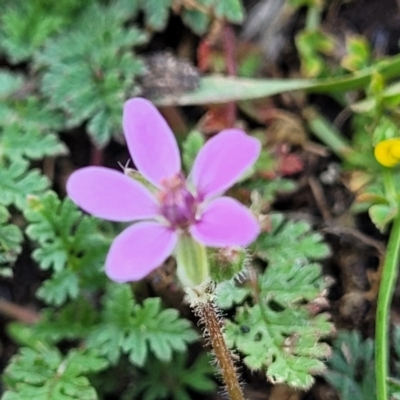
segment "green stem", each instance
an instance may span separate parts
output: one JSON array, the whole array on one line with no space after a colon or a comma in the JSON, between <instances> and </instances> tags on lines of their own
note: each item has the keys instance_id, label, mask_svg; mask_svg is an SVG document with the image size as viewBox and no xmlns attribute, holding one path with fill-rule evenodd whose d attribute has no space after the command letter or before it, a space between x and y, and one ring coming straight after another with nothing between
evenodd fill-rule
<instances>
[{"instance_id":1,"label":"green stem","mask_svg":"<svg viewBox=\"0 0 400 400\"><path fill-rule=\"evenodd\" d=\"M311 31L315 31L319 29L320 22L321 16L321 11L320 7L314 5L309 7L307 13L305 26L307 30Z\"/></svg>"},{"instance_id":2,"label":"green stem","mask_svg":"<svg viewBox=\"0 0 400 400\"><path fill-rule=\"evenodd\" d=\"M377 400L388 400L388 394L387 379L389 375L389 362L388 358L389 350L389 341L390 309L393 294L398 274L398 268L400 256L400 213L398 212L395 218L391 231L384 261L382 272L377 305L376 326L375 355L376 362L375 367L377 395Z\"/></svg>"},{"instance_id":3,"label":"green stem","mask_svg":"<svg viewBox=\"0 0 400 400\"><path fill-rule=\"evenodd\" d=\"M397 194L395 184L393 179L392 168L384 168L383 171L383 181L386 199L389 201L390 205L397 204Z\"/></svg>"},{"instance_id":4,"label":"green stem","mask_svg":"<svg viewBox=\"0 0 400 400\"><path fill-rule=\"evenodd\" d=\"M303 116L307 121L311 132L333 151L336 154L340 157L346 160L352 160L356 156L356 152L352 148L351 144L334 125L321 115L312 107L308 107L302 112Z\"/></svg>"}]
</instances>

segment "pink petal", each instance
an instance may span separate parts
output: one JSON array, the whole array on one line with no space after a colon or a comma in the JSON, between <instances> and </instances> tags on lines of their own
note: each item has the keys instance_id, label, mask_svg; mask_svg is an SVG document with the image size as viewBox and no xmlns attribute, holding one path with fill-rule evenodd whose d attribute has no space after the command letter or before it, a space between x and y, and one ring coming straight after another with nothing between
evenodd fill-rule
<instances>
[{"instance_id":1,"label":"pink petal","mask_svg":"<svg viewBox=\"0 0 400 400\"><path fill-rule=\"evenodd\" d=\"M176 245L177 241L177 234L172 230L162 225L155 222L139 222L126 229L113 241L106 260L106 273L110 279L119 282L135 281L140 280L162 264L172 252Z\"/></svg>"},{"instance_id":2,"label":"pink petal","mask_svg":"<svg viewBox=\"0 0 400 400\"><path fill-rule=\"evenodd\" d=\"M155 185L159 187L162 180L173 176L180 172L181 165L179 149L174 136L172 132L164 119L153 104L146 99L138 98L133 98L125 103L123 117L123 126L126 139L130 153L136 166L145 178Z\"/></svg>"},{"instance_id":3,"label":"pink petal","mask_svg":"<svg viewBox=\"0 0 400 400\"><path fill-rule=\"evenodd\" d=\"M229 129L223 131L208 141L200 151L195 161L191 175L192 180L199 194L200 198L207 198L222 193L234 184L248 168L250 168L257 159L259 155L261 147L260 142L256 139L249 137L242 131L238 129Z\"/></svg>"},{"instance_id":4,"label":"pink petal","mask_svg":"<svg viewBox=\"0 0 400 400\"><path fill-rule=\"evenodd\" d=\"M66 188L69 196L75 203L85 211L97 217L108 220L121 222L154 217L158 215L158 205L152 194L141 184L120 172L110 169L102 167L86 167L73 172L67 182Z\"/></svg>"},{"instance_id":5,"label":"pink petal","mask_svg":"<svg viewBox=\"0 0 400 400\"><path fill-rule=\"evenodd\" d=\"M203 212L199 222L190 229L192 236L198 241L207 246L214 247L237 246L245 246L254 241L259 233L260 229L258 222L251 212L239 202L229 197L222 197L211 201L206 207Z\"/></svg>"}]
</instances>

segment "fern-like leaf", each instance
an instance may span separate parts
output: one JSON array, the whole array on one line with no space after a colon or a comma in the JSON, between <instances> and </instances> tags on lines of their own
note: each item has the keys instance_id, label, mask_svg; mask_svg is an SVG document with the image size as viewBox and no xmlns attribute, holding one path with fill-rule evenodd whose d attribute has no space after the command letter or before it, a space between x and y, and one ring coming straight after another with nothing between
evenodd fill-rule
<instances>
[{"instance_id":1,"label":"fern-like leaf","mask_svg":"<svg viewBox=\"0 0 400 400\"><path fill-rule=\"evenodd\" d=\"M363 340L359 332L355 331L351 332L341 331L333 344L333 352L332 356L328 362L328 370L325 374L326 379L339 393L342 400L376 400L375 387L374 362L374 344L371 339Z\"/></svg>"},{"instance_id":2,"label":"fern-like leaf","mask_svg":"<svg viewBox=\"0 0 400 400\"><path fill-rule=\"evenodd\" d=\"M15 225L7 223L10 215L6 208L0 205L0 267L4 268L12 265L21 251L21 245L23 238L20 228ZM5 269L1 269L1 273L3 273Z\"/></svg>"},{"instance_id":3,"label":"fern-like leaf","mask_svg":"<svg viewBox=\"0 0 400 400\"><path fill-rule=\"evenodd\" d=\"M48 38L57 33L63 28L72 22L77 13L82 7L84 3L77 0L63 0L55 2L46 0L34 0L30 1L16 0L3 8L0 20L0 49L4 52L11 63L19 63L32 57L35 52L41 47Z\"/></svg>"},{"instance_id":4,"label":"fern-like leaf","mask_svg":"<svg viewBox=\"0 0 400 400\"><path fill-rule=\"evenodd\" d=\"M52 304L60 305L69 298L77 298L80 288L93 286L98 282L103 282L101 269L105 258L108 242L99 231L98 223L96 219L87 216L83 216L74 203L68 199L60 201L55 193L49 191L42 197L31 197L29 206L25 211L25 216L29 224L26 230L28 236L33 240L38 243L39 247L33 251L33 257L42 269L55 271L52 277L41 286L38 291L39 297Z\"/></svg>"},{"instance_id":5,"label":"fern-like leaf","mask_svg":"<svg viewBox=\"0 0 400 400\"><path fill-rule=\"evenodd\" d=\"M196 392L205 393L214 390L216 385L212 378L213 373L213 369L210 363L210 359L208 355L203 353L198 357L192 365L188 365L187 356L183 353L174 354L173 359L168 363L160 361L154 357L150 357L142 368L138 373L138 380L126 392L122 400L127 400L133 397L137 398L139 394L143 400L159 400L169 398L175 400L191 400L190 389Z\"/></svg>"},{"instance_id":6,"label":"fern-like leaf","mask_svg":"<svg viewBox=\"0 0 400 400\"><path fill-rule=\"evenodd\" d=\"M319 260L327 257L330 253L329 247L323 242L323 237L318 233L312 232L310 226L307 222L303 221L298 222L285 220L283 214L271 214L271 221L272 231L259 236L256 243L257 255L261 258L273 264L277 264L285 261L288 263L295 262L299 260Z\"/></svg>"},{"instance_id":7,"label":"fern-like leaf","mask_svg":"<svg viewBox=\"0 0 400 400\"><path fill-rule=\"evenodd\" d=\"M65 400L98 400L96 392L85 375L103 370L107 365L107 361L92 351L82 350L71 350L65 358L56 348L43 348L39 351L25 347L21 349L19 353L13 357L5 372L4 379L8 387L8 389L2 397L3 400L25 400L31 398L37 400L46 400L50 399Z\"/></svg>"},{"instance_id":8,"label":"fern-like leaf","mask_svg":"<svg viewBox=\"0 0 400 400\"><path fill-rule=\"evenodd\" d=\"M172 358L173 351L185 351L187 344L196 340L197 336L187 320L179 318L178 312L174 309L163 309L159 298L147 298L142 305L135 303L129 285L122 285L110 284L104 300L104 311L102 323L95 327L88 339L89 348L99 349L111 362L116 363L122 353L126 353L134 365L143 365L149 354L149 349L159 360L168 361Z\"/></svg>"},{"instance_id":9,"label":"fern-like leaf","mask_svg":"<svg viewBox=\"0 0 400 400\"><path fill-rule=\"evenodd\" d=\"M173 0L141 0L140 5L143 11L144 11L146 24L150 26L154 30L160 31L164 29L168 20L169 13Z\"/></svg>"},{"instance_id":10,"label":"fern-like leaf","mask_svg":"<svg viewBox=\"0 0 400 400\"><path fill-rule=\"evenodd\" d=\"M120 119L124 99L135 94L135 77L144 71L144 66L140 59L132 55L132 47L142 44L146 39L146 34L134 28L126 29L120 12L114 8L97 5L91 5L76 22L76 26L68 33L48 43L44 50L37 58L38 65L45 66L47 70L44 75L41 88L44 94L49 97L53 105L64 111L67 116L67 121L70 126L76 126L88 120L88 131L95 143L99 146L104 146L114 134L120 134L121 130Z\"/></svg>"},{"instance_id":11,"label":"fern-like leaf","mask_svg":"<svg viewBox=\"0 0 400 400\"><path fill-rule=\"evenodd\" d=\"M34 129L27 131L22 130L16 123L4 129L3 134L0 134L0 145L3 151L3 154L9 159L19 159L23 158L34 159L40 159L46 156L54 156L68 153L65 145L61 143L55 134L51 133L43 134L40 130Z\"/></svg>"},{"instance_id":12,"label":"fern-like leaf","mask_svg":"<svg viewBox=\"0 0 400 400\"><path fill-rule=\"evenodd\" d=\"M320 266L309 259L318 259L329 254L329 249L322 241L320 235L313 233L309 225L303 222L284 222L282 217L272 219L273 227L270 239L266 233L257 241L257 254L268 261L268 265L264 272L257 278L257 288L253 294L254 286L230 287L230 293L224 295L226 288L222 285L217 289L222 293L223 305L231 306L247 299L257 298L255 305L246 303L238 309L234 322L228 322L226 332L229 343L244 355L244 361L250 369L264 369L268 378L273 383L284 383L297 388L308 389L314 381L314 375L320 374L326 369L322 360L329 356L331 348L320 340L333 332L333 327L327 314L314 314L313 302L323 297L326 290L326 281L322 278Z\"/></svg>"},{"instance_id":13,"label":"fern-like leaf","mask_svg":"<svg viewBox=\"0 0 400 400\"><path fill-rule=\"evenodd\" d=\"M0 166L0 205L8 206L14 204L20 209L24 209L27 203L28 196L40 194L48 187L49 183L47 178L40 174L38 170L34 169L28 171L28 163L23 160L16 160Z\"/></svg>"}]
</instances>

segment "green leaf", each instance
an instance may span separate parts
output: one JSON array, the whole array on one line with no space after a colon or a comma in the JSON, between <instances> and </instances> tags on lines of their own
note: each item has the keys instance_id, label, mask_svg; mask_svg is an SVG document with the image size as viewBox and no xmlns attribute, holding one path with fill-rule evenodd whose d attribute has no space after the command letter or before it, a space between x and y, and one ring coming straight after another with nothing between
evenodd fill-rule
<instances>
[{"instance_id":1,"label":"green leaf","mask_svg":"<svg viewBox=\"0 0 400 400\"><path fill-rule=\"evenodd\" d=\"M0 47L6 54L9 60L13 63L19 63L28 59L41 47L48 38L57 33L64 27L70 24L76 16L78 11L82 9L88 2L83 3L77 0L63 0L55 2L46 0L32 0L28 2L17 0L10 5L3 8L0 20Z\"/></svg>"},{"instance_id":2,"label":"green leaf","mask_svg":"<svg viewBox=\"0 0 400 400\"><path fill-rule=\"evenodd\" d=\"M144 12L146 25L157 31L160 31L164 29L168 20L169 12L169 8L171 7L173 0L141 0L140 5Z\"/></svg>"},{"instance_id":3,"label":"green leaf","mask_svg":"<svg viewBox=\"0 0 400 400\"><path fill-rule=\"evenodd\" d=\"M0 98L3 99L11 95L21 88L24 82L24 80L22 76L18 74L12 73L11 71L0 69Z\"/></svg>"},{"instance_id":4,"label":"green leaf","mask_svg":"<svg viewBox=\"0 0 400 400\"><path fill-rule=\"evenodd\" d=\"M98 399L96 392L85 375L103 370L107 365L107 361L103 358L99 356L93 351L89 351L84 349L71 350L64 358L58 349L48 348L43 348L39 351L28 348L22 348L18 354L14 356L5 371L4 379L7 385L8 389L1 399L9 400L13 399L20 400L31 398L37 400L46 400L50 399L65 400L94 400Z\"/></svg>"},{"instance_id":5,"label":"green leaf","mask_svg":"<svg viewBox=\"0 0 400 400\"><path fill-rule=\"evenodd\" d=\"M10 215L6 208L0 205L0 267L11 266L15 261L17 257L20 253L22 249L21 242L22 244L23 238L22 233L19 227L15 225L7 223Z\"/></svg>"},{"instance_id":6,"label":"green leaf","mask_svg":"<svg viewBox=\"0 0 400 400\"><path fill-rule=\"evenodd\" d=\"M325 366L321 359L325 359L331 353L328 344L318 342L323 337L329 335L332 331L332 326L328 321L327 316L322 314L312 318L307 309L303 306L292 307L276 311L273 302L260 305L256 305L250 308L243 308L239 309L235 319L235 323L228 322L226 329L226 336L229 346L235 346L244 356L244 362L250 369L265 369L268 379L274 383L285 383L295 388L306 389L310 387L314 381L313 375L320 374L325 370ZM261 292L260 297L265 296L267 292Z\"/></svg>"},{"instance_id":7,"label":"green leaf","mask_svg":"<svg viewBox=\"0 0 400 400\"><path fill-rule=\"evenodd\" d=\"M223 309L227 309L231 308L236 305L242 304L246 297L249 296L250 292L249 288L243 287L236 287L233 281L227 281L219 284L217 286L215 294L216 303L219 307Z\"/></svg>"},{"instance_id":8,"label":"green leaf","mask_svg":"<svg viewBox=\"0 0 400 400\"><path fill-rule=\"evenodd\" d=\"M48 304L53 304L57 306L61 305L68 299L74 299L78 297L79 293L79 279L77 275L74 271L68 270L65 270L54 273L51 279L46 280L37 291L37 296Z\"/></svg>"},{"instance_id":9,"label":"green leaf","mask_svg":"<svg viewBox=\"0 0 400 400\"><path fill-rule=\"evenodd\" d=\"M316 77L322 75L322 72L327 69L325 60L322 56L322 54L328 55L331 54L335 47L335 43L333 38L320 30L310 30L306 29L297 34L295 40L301 60L301 67L303 74L308 77Z\"/></svg>"},{"instance_id":10,"label":"green leaf","mask_svg":"<svg viewBox=\"0 0 400 400\"><path fill-rule=\"evenodd\" d=\"M55 156L65 154L67 153L67 147L62 143L61 143L56 135L51 133L44 134L38 129L34 128L28 131L21 130L20 126L16 124L13 124L4 129L2 134L0 132L0 152L10 160L15 159L27 158L30 159L40 159L46 156Z\"/></svg>"},{"instance_id":11,"label":"green leaf","mask_svg":"<svg viewBox=\"0 0 400 400\"><path fill-rule=\"evenodd\" d=\"M398 210L397 208L387 204L374 204L369 208L368 213L372 221L379 230L383 232L385 231L387 226L394 218L397 214Z\"/></svg>"},{"instance_id":12,"label":"green leaf","mask_svg":"<svg viewBox=\"0 0 400 400\"><path fill-rule=\"evenodd\" d=\"M33 325L28 326L24 324L17 322L12 323L7 326L7 333L14 341L21 345L33 348L39 350L42 343L55 344L63 340L73 341L71 340L85 339L95 323L98 323L98 313L93 303L85 297L81 296L61 307L53 308L55 307L47 308L41 310L41 317L39 321Z\"/></svg>"},{"instance_id":13,"label":"green leaf","mask_svg":"<svg viewBox=\"0 0 400 400\"><path fill-rule=\"evenodd\" d=\"M256 254L269 263L264 272L258 276L257 281L237 287L231 284L225 302L228 307L247 299L237 312L233 322L227 322L226 335L228 343L244 355L244 362L250 369L264 369L269 380L274 383L283 383L299 389L308 389L314 381L314 376L323 372L325 368L323 361L330 353L329 345L320 341L332 333L334 327L325 313L318 314L319 304L324 303L327 285L326 281L322 278L320 265L310 261L326 257L329 253L329 249L322 241L322 237L318 234L311 232L310 226L304 222L285 221L281 214L273 214L271 218L272 231L261 235L256 244ZM222 295L228 289L222 289Z\"/></svg>"},{"instance_id":14,"label":"green leaf","mask_svg":"<svg viewBox=\"0 0 400 400\"><path fill-rule=\"evenodd\" d=\"M0 108L0 112L2 112L2 124L7 127L11 125L18 125L21 130L28 132L32 130L37 130L43 133L53 132L51 131L59 130L64 127L64 119L61 114L49 109L49 105L45 103L40 99L36 97L24 97L18 100L10 99L3 105L3 109Z\"/></svg>"},{"instance_id":15,"label":"green leaf","mask_svg":"<svg viewBox=\"0 0 400 400\"><path fill-rule=\"evenodd\" d=\"M370 62L371 56L371 50L370 45L368 41L365 37L356 35L347 38L346 42L347 56L343 57L341 62L341 66L351 71L355 71L367 67Z\"/></svg>"},{"instance_id":16,"label":"green leaf","mask_svg":"<svg viewBox=\"0 0 400 400\"><path fill-rule=\"evenodd\" d=\"M102 268L109 243L99 231L99 223L96 219L83 215L72 201L66 198L62 203L54 192L47 192L42 198L32 197L24 214L29 224L26 230L28 237L38 243L39 247L33 251L33 257L42 269L50 269L55 272L50 279L45 282L38 292L39 297L50 303L60 305L69 298L77 298L80 287L92 288L104 280Z\"/></svg>"},{"instance_id":17,"label":"green leaf","mask_svg":"<svg viewBox=\"0 0 400 400\"><path fill-rule=\"evenodd\" d=\"M0 165L0 204L6 206L14 204L20 209L24 209L27 203L28 196L33 196L41 193L48 187L49 183L48 179L39 173L38 169L28 170L28 162L21 160L16 160L4 165Z\"/></svg>"},{"instance_id":18,"label":"green leaf","mask_svg":"<svg viewBox=\"0 0 400 400\"><path fill-rule=\"evenodd\" d=\"M297 188L297 184L294 180L283 178L274 178L273 180L267 181L258 179L254 179L245 185L250 189L257 191L261 196L262 200L270 204L274 201L279 193L292 192ZM257 163L256 165L256 171L257 169Z\"/></svg>"},{"instance_id":19,"label":"green leaf","mask_svg":"<svg viewBox=\"0 0 400 400\"><path fill-rule=\"evenodd\" d=\"M74 127L88 121L88 132L96 144L101 147L108 143L111 137L122 132L120 119L123 101L137 91L135 84L135 78L144 72L144 65L141 60L132 54L132 48L145 42L147 37L143 32L131 27L127 29L124 25L125 20L120 11L111 6L107 7L96 4L89 7L76 22L76 26L69 32L49 42L42 53L37 58L38 67L44 66L46 70L43 77L41 88L43 94L49 98L53 106L66 112L68 126Z\"/></svg>"},{"instance_id":20,"label":"green leaf","mask_svg":"<svg viewBox=\"0 0 400 400\"><path fill-rule=\"evenodd\" d=\"M215 15L220 18L225 18L230 22L239 24L243 22L244 18L244 10L242 4L240 0L217 0L215 3Z\"/></svg>"},{"instance_id":21,"label":"green leaf","mask_svg":"<svg viewBox=\"0 0 400 400\"><path fill-rule=\"evenodd\" d=\"M333 353L328 362L328 371L324 374L325 378L339 393L342 400L376 400L374 365L374 348L373 341L370 339L363 341L358 331L349 332L345 331L341 331L336 339L333 343Z\"/></svg>"},{"instance_id":22,"label":"green leaf","mask_svg":"<svg viewBox=\"0 0 400 400\"><path fill-rule=\"evenodd\" d=\"M198 10L190 9L184 9L181 14L182 19L184 23L194 31L198 36L202 35L206 33L210 22L210 17L204 13Z\"/></svg>"},{"instance_id":23,"label":"green leaf","mask_svg":"<svg viewBox=\"0 0 400 400\"><path fill-rule=\"evenodd\" d=\"M310 226L307 222L301 221L296 222L292 221L285 221L281 214L271 214L271 221L272 228L271 232L261 234L256 242L256 251L258 256L274 265L290 263L298 263L302 261L313 260L319 260L327 257L330 253L328 246L324 243L322 235L312 232Z\"/></svg>"},{"instance_id":24,"label":"green leaf","mask_svg":"<svg viewBox=\"0 0 400 400\"><path fill-rule=\"evenodd\" d=\"M378 72L386 79L388 79L400 76L400 56L394 56L378 63L371 67L366 68L353 74L346 75L341 77L321 79L256 79L216 76L206 76L201 78L199 88L193 91L179 95L160 97L153 102L161 106L184 105L213 104L254 99L272 96L283 92L301 90L317 93L327 93L348 91L352 90L365 88L369 83L374 72Z\"/></svg>"},{"instance_id":25,"label":"green leaf","mask_svg":"<svg viewBox=\"0 0 400 400\"><path fill-rule=\"evenodd\" d=\"M139 366L144 364L150 350L159 360L166 361L171 360L173 351L183 352L188 344L197 339L197 335L192 329L188 321L180 318L176 309L162 309L160 298L148 298L140 305L135 303L129 285L117 284L110 284L104 300L104 306L103 321L93 331L88 339L88 348L101 349L101 353L109 359L112 363L116 363L122 353L127 354L132 363Z\"/></svg>"},{"instance_id":26,"label":"green leaf","mask_svg":"<svg viewBox=\"0 0 400 400\"><path fill-rule=\"evenodd\" d=\"M0 118L2 125L2 129L0 129L0 157L15 160L23 158L34 159L38 159L48 156L54 156L68 153L67 149L54 132L63 126L63 119L61 115L49 110L47 106L39 99L35 97L23 97L25 92L21 89L21 93L14 97L6 98L0 105Z\"/></svg>"},{"instance_id":27,"label":"green leaf","mask_svg":"<svg viewBox=\"0 0 400 400\"><path fill-rule=\"evenodd\" d=\"M190 365L188 365L187 357L184 353L175 354L170 362L163 362L154 357L150 357L145 364L142 369L138 371L138 377L135 383L128 390L121 400L127 400L139 396L145 400L171 399L176 400L190 400L192 397L188 390L192 390L196 392L205 393L215 390L216 384L212 378L213 370L208 355L202 354Z\"/></svg>"}]
</instances>

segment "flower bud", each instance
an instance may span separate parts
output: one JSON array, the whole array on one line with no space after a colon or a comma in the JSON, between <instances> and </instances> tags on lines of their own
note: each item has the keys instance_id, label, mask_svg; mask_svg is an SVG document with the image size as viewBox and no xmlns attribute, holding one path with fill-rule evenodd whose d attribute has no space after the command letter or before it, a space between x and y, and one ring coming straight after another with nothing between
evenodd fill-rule
<instances>
[{"instance_id":1,"label":"flower bud","mask_svg":"<svg viewBox=\"0 0 400 400\"><path fill-rule=\"evenodd\" d=\"M226 248L212 249L208 249L210 264L210 274L212 280L218 283L232 279L236 275L243 271L246 265L247 258L247 254L245 249L238 247L224 247Z\"/></svg>"}]
</instances>

